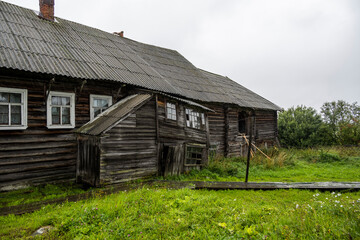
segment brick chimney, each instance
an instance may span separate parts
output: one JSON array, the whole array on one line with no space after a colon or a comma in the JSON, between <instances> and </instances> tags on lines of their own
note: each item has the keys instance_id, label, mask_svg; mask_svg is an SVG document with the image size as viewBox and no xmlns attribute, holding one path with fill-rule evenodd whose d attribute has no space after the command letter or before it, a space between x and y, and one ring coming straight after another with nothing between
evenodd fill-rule
<instances>
[{"instance_id":1,"label":"brick chimney","mask_svg":"<svg viewBox=\"0 0 360 240\"><path fill-rule=\"evenodd\" d=\"M40 0L39 3L40 7L40 11L39 16L40 17L47 20L52 21L54 21L55 20L54 15L54 7L55 3L53 2L56 0Z\"/></svg>"},{"instance_id":2,"label":"brick chimney","mask_svg":"<svg viewBox=\"0 0 360 240\"><path fill-rule=\"evenodd\" d=\"M122 32L114 32L113 34L117 35L121 37L124 37L124 31L120 31Z\"/></svg>"}]
</instances>

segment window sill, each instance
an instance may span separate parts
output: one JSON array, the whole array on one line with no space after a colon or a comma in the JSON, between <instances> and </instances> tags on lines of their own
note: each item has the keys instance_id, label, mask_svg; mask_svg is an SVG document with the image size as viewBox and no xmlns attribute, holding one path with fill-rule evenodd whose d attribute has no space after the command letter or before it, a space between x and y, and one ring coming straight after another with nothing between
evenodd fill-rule
<instances>
[{"instance_id":1,"label":"window sill","mask_svg":"<svg viewBox=\"0 0 360 240\"><path fill-rule=\"evenodd\" d=\"M65 126L59 125L51 125L46 127L49 129L74 129L75 127L76 126L64 125Z\"/></svg>"},{"instance_id":2,"label":"window sill","mask_svg":"<svg viewBox=\"0 0 360 240\"><path fill-rule=\"evenodd\" d=\"M1 125L0 130L26 130L28 126L8 126L4 127L6 126L2 126Z\"/></svg>"}]
</instances>

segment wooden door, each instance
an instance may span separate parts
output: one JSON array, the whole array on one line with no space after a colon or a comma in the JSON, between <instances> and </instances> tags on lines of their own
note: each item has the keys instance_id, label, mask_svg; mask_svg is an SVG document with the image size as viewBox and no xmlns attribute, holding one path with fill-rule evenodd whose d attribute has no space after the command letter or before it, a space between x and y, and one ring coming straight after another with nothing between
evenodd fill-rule
<instances>
[{"instance_id":1,"label":"wooden door","mask_svg":"<svg viewBox=\"0 0 360 240\"><path fill-rule=\"evenodd\" d=\"M184 149L182 144L178 144L180 145L173 145L171 146L167 145L163 145L162 149L161 160L160 158L161 163L160 165L161 171L160 171L162 176L167 177L165 176L178 175L183 171L184 165L184 152L183 154Z\"/></svg>"}]
</instances>

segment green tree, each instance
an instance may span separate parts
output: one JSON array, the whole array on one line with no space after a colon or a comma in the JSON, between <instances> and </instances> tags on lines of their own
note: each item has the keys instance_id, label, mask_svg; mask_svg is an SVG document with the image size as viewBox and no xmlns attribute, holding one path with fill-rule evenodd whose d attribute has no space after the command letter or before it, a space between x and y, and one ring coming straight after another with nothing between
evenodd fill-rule
<instances>
[{"instance_id":1,"label":"green tree","mask_svg":"<svg viewBox=\"0 0 360 240\"><path fill-rule=\"evenodd\" d=\"M310 107L300 106L295 107L297 108L292 107L287 110L280 113L278 120L278 131L281 144L286 147L295 147L299 148L310 147L317 145L324 144L323 137L324 133L328 131L324 126L321 117L321 115L317 114L316 110Z\"/></svg>"},{"instance_id":2,"label":"green tree","mask_svg":"<svg viewBox=\"0 0 360 240\"><path fill-rule=\"evenodd\" d=\"M335 143L345 145L343 144L358 145L360 142L360 122L359 124L360 116L360 106L356 102L352 104L346 102L342 100L337 100L339 101L325 102L321 108L321 111L324 121L328 127L331 131L330 132Z\"/></svg>"}]
</instances>

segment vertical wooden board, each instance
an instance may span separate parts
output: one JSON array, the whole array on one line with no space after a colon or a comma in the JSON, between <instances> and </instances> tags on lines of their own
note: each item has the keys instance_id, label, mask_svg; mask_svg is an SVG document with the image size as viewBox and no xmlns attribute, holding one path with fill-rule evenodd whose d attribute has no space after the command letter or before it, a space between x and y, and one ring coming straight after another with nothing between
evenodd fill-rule
<instances>
[{"instance_id":1,"label":"vertical wooden board","mask_svg":"<svg viewBox=\"0 0 360 240\"><path fill-rule=\"evenodd\" d=\"M152 99L138 109L132 114L133 118L130 117L126 125L119 124L110 130L101 138L100 177L100 184L112 184L132 179L136 179L152 175L156 175L159 170L157 154L156 120L155 114L156 110L155 99ZM128 127L133 124L136 127Z\"/></svg>"}]
</instances>

